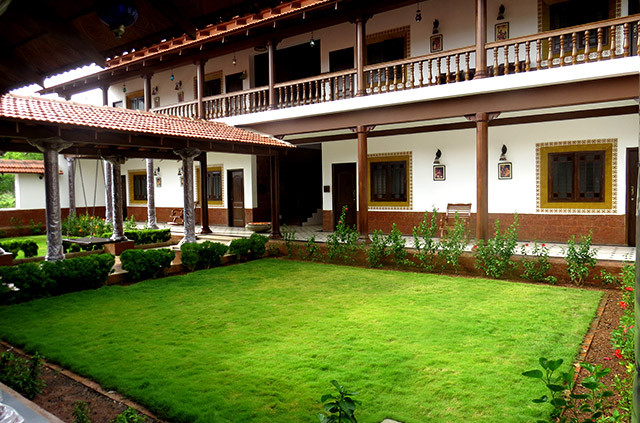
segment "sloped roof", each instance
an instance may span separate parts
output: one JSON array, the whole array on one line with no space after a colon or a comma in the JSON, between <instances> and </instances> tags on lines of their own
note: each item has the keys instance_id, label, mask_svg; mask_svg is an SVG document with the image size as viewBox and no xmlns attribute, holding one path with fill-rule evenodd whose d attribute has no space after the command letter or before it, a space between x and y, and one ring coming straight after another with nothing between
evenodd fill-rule
<instances>
[{"instance_id":1,"label":"sloped roof","mask_svg":"<svg viewBox=\"0 0 640 423\"><path fill-rule=\"evenodd\" d=\"M92 128L122 132L198 140L202 140L265 146L291 148L291 144L271 137L227 125L223 123L189 118L178 117L148 112L103 106L95 106L64 101L6 94L0 97L0 120L28 121L86 128Z\"/></svg>"},{"instance_id":2,"label":"sloped roof","mask_svg":"<svg viewBox=\"0 0 640 423\"><path fill-rule=\"evenodd\" d=\"M44 174L44 160L4 160L0 160L0 173L17 174ZM59 174L63 174L62 170L59 170Z\"/></svg>"}]
</instances>

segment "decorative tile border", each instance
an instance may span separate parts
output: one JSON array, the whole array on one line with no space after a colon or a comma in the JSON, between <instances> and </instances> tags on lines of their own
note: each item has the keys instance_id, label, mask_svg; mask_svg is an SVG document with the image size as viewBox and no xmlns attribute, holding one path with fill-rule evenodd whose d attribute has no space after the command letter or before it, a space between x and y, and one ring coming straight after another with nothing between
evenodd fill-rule
<instances>
[{"instance_id":1,"label":"decorative tile border","mask_svg":"<svg viewBox=\"0 0 640 423\"><path fill-rule=\"evenodd\" d=\"M373 154L368 154L368 159L371 158L390 157L389 158L401 156L407 156L408 158L407 168L408 188L407 196L408 200L408 206L368 206L370 211L399 210L412 210L413 190L413 168L412 161L413 163L412 151L406 152L381 153Z\"/></svg>"},{"instance_id":2,"label":"decorative tile border","mask_svg":"<svg viewBox=\"0 0 640 423\"><path fill-rule=\"evenodd\" d=\"M563 141L540 143L536 143L536 210L538 213L575 214L616 214L617 208L618 166L617 168L618 159L618 139L591 139L589 140ZM612 191L611 195L612 197L611 208L601 209L587 208L541 208L541 149L547 147L579 145L590 145L592 144L612 144L612 176Z\"/></svg>"}]
</instances>

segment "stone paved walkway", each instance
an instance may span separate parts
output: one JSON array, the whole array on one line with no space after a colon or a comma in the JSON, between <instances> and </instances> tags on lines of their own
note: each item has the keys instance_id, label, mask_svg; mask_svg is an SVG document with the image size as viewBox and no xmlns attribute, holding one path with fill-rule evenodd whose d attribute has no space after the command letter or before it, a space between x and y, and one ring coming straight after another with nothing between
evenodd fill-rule
<instances>
[{"instance_id":1,"label":"stone paved walkway","mask_svg":"<svg viewBox=\"0 0 640 423\"><path fill-rule=\"evenodd\" d=\"M34 403L28 400L12 389L0 383L0 402L11 407L17 411L20 416L24 418L24 423L64 423L63 421L44 410Z\"/></svg>"}]
</instances>

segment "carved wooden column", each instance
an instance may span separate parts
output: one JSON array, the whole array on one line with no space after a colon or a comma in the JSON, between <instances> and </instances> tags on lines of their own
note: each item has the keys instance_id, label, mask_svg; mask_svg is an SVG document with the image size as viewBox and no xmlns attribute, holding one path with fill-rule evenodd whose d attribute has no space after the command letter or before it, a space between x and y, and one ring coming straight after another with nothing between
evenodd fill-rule
<instances>
[{"instance_id":1,"label":"carved wooden column","mask_svg":"<svg viewBox=\"0 0 640 423\"><path fill-rule=\"evenodd\" d=\"M493 113L479 112L474 115L465 116L467 119L476 123L476 151L477 195L476 230L476 239L480 239L484 240L488 239L488 123L499 115L499 113Z\"/></svg>"},{"instance_id":2,"label":"carved wooden column","mask_svg":"<svg viewBox=\"0 0 640 423\"><path fill-rule=\"evenodd\" d=\"M55 261L64 259L62 243L62 235L59 184L58 179L59 170L58 165L58 154L62 149L70 147L72 143L67 142L58 137L35 140L29 140L30 144L38 148L43 154L45 170L44 178L45 180L45 197L47 240L47 252L45 258L48 261Z\"/></svg>"},{"instance_id":3,"label":"carved wooden column","mask_svg":"<svg viewBox=\"0 0 640 423\"><path fill-rule=\"evenodd\" d=\"M485 45L487 36L486 0L476 0L476 38L475 53L476 69L474 79L479 79L487 77L487 61Z\"/></svg>"},{"instance_id":4,"label":"carved wooden column","mask_svg":"<svg viewBox=\"0 0 640 423\"><path fill-rule=\"evenodd\" d=\"M270 178L271 212L271 239L278 239L282 238L280 231L280 195L279 172L279 153L275 152L270 158Z\"/></svg>"},{"instance_id":5,"label":"carved wooden column","mask_svg":"<svg viewBox=\"0 0 640 423\"><path fill-rule=\"evenodd\" d=\"M67 163L68 177L69 201L69 216L76 216L75 188L75 159L71 157L66 158Z\"/></svg>"},{"instance_id":6,"label":"carved wooden column","mask_svg":"<svg viewBox=\"0 0 640 423\"><path fill-rule=\"evenodd\" d=\"M112 204L113 200L112 179L112 170L111 166L109 162L103 159L104 178L105 188L105 220L109 222L113 221L113 213ZM103 105L108 107L108 92L109 86L101 86L102 93Z\"/></svg>"},{"instance_id":7,"label":"carved wooden column","mask_svg":"<svg viewBox=\"0 0 640 423\"><path fill-rule=\"evenodd\" d=\"M375 127L371 126L364 126L360 125L355 128L357 135L357 160L358 182L358 202L359 206L358 215L358 229L360 233L360 238L369 243L368 214L369 187L368 185L368 158L367 154L368 150L367 143L368 145L367 134ZM333 211L338 213L341 211Z\"/></svg>"},{"instance_id":8,"label":"carved wooden column","mask_svg":"<svg viewBox=\"0 0 640 423\"><path fill-rule=\"evenodd\" d=\"M208 181L207 158L207 153L203 152L199 157L200 167L200 186L201 220L201 234L208 234L212 232L209 226L208 205Z\"/></svg>"},{"instance_id":9,"label":"carved wooden column","mask_svg":"<svg viewBox=\"0 0 640 423\"><path fill-rule=\"evenodd\" d=\"M276 43L270 39L267 43L268 53L268 86L269 108L271 110L276 108L275 76L275 47Z\"/></svg>"},{"instance_id":10,"label":"carved wooden column","mask_svg":"<svg viewBox=\"0 0 640 423\"><path fill-rule=\"evenodd\" d=\"M147 205L147 227L151 229L158 229L157 222L155 202L154 165L154 160L147 157L146 162ZM151 82L152 74L146 74L142 76L144 81L144 98L145 110L148 111L151 109Z\"/></svg>"},{"instance_id":11,"label":"carved wooden column","mask_svg":"<svg viewBox=\"0 0 640 423\"><path fill-rule=\"evenodd\" d=\"M128 240L124 234L123 215L123 203L124 195L120 181L121 179L121 165L122 157L118 156L109 156L103 158L110 163L112 179L112 205L113 215L112 220L113 232L110 239L117 242L126 241Z\"/></svg>"},{"instance_id":12,"label":"carved wooden column","mask_svg":"<svg viewBox=\"0 0 640 423\"><path fill-rule=\"evenodd\" d=\"M366 18L362 16L358 16L355 21L356 29L356 81L357 87L356 96L361 96L366 94L366 88L364 72L364 67L366 63Z\"/></svg>"},{"instance_id":13,"label":"carved wooden column","mask_svg":"<svg viewBox=\"0 0 640 423\"><path fill-rule=\"evenodd\" d=\"M193 159L202 153L198 148L182 148L173 152L182 158L183 174L184 182L183 186L184 204L184 237L179 243L192 243L196 242L195 229L194 193L193 180Z\"/></svg>"}]
</instances>

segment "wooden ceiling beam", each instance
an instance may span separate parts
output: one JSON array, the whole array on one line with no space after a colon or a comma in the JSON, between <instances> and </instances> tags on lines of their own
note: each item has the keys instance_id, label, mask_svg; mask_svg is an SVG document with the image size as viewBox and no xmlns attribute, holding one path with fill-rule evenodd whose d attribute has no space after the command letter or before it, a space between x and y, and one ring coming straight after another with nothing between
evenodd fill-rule
<instances>
[{"instance_id":1,"label":"wooden ceiling beam","mask_svg":"<svg viewBox=\"0 0 640 423\"><path fill-rule=\"evenodd\" d=\"M173 1L169 0L155 0L148 3L157 10L185 33L190 39L195 40L197 35L197 29L193 22L185 15L181 8L177 7Z\"/></svg>"}]
</instances>

